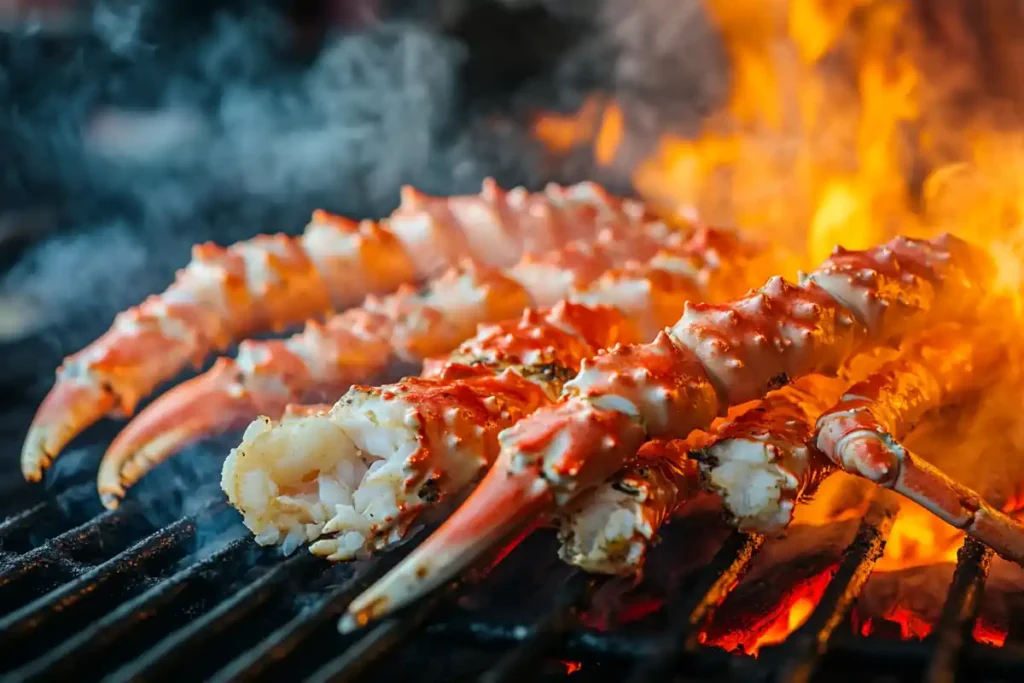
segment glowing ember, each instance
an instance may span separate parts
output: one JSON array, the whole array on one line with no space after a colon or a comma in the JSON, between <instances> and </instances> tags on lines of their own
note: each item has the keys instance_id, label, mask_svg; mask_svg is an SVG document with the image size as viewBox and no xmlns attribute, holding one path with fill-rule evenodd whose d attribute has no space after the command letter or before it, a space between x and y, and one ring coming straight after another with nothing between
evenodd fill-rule
<instances>
[{"instance_id":1,"label":"glowing ember","mask_svg":"<svg viewBox=\"0 0 1024 683\"><path fill-rule=\"evenodd\" d=\"M900 606L896 606L881 618L898 626L901 638L906 639L922 639L928 636L932 629L932 625L910 609ZM868 636L872 634L875 628L874 620L868 619L861 625L860 632L862 636Z\"/></svg>"},{"instance_id":2,"label":"glowing ember","mask_svg":"<svg viewBox=\"0 0 1024 683\"><path fill-rule=\"evenodd\" d=\"M787 612L780 619L773 623L765 633L761 635L749 649L749 653L756 656L761 647L783 642L798 628L804 623L811 614L816 604L816 597L805 595L798 598L789 608Z\"/></svg>"},{"instance_id":3,"label":"glowing ember","mask_svg":"<svg viewBox=\"0 0 1024 683\"><path fill-rule=\"evenodd\" d=\"M976 641L980 643L996 647L1002 647L1005 643L1007 635L1006 631L997 627L987 624L982 619L975 623L973 630L973 636Z\"/></svg>"},{"instance_id":4,"label":"glowing ember","mask_svg":"<svg viewBox=\"0 0 1024 683\"><path fill-rule=\"evenodd\" d=\"M576 661L564 660L560 660L561 664L564 665L566 672L566 676L574 674L581 670L582 666L582 662Z\"/></svg>"},{"instance_id":5,"label":"glowing ember","mask_svg":"<svg viewBox=\"0 0 1024 683\"><path fill-rule=\"evenodd\" d=\"M773 609L764 614L751 614L745 627L741 630L710 636L707 632L701 633L700 641L707 645L716 646L729 651L739 650L756 657L762 647L783 642L797 629L804 624L813 611L834 573L836 566L832 567L799 583L792 588Z\"/></svg>"},{"instance_id":6,"label":"glowing ember","mask_svg":"<svg viewBox=\"0 0 1024 683\"><path fill-rule=\"evenodd\" d=\"M912 610L902 606L896 606L883 616L884 621L897 625L901 639L911 639L922 640L931 634L934 624L926 620ZM1007 635L1005 629L980 619L975 624L973 630L973 637L979 643L996 647L1000 647L1004 645ZM871 619L867 619L860 625L859 634L865 637L872 635L876 629L876 623Z\"/></svg>"}]
</instances>

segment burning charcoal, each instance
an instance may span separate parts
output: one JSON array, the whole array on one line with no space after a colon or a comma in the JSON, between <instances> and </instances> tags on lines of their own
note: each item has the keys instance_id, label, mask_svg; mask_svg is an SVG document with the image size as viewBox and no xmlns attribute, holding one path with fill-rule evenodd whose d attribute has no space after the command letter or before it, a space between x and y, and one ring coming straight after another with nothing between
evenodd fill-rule
<instances>
[{"instance_id":1,"label":"burning charcoal","mask_svg":"<svg viewBox=\"0 0 1024 683\"><path fill-rule=\"evenodd\" d=\"M885 572L875 572L868 581L857 601L855 612L862 625L862 634L868 635L883 622L898 623L902 638L926 638L938 621L955 567L953 563L938 563ZM979 609L979 630L988 641L998 643L1005 637L1011 626L1011 615L1024 611L1024 568L997 557L993 562L984 586Z\"/></svg>"}]
</instances>

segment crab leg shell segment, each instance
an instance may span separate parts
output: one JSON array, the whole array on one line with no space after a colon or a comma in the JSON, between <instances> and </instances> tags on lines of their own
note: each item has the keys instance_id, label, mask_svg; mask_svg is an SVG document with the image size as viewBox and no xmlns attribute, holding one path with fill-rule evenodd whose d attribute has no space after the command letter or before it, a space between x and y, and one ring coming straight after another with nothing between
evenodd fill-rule
<instances>
[{"instance_id":1,"label":"crab leg shell segment","mask_svg":"<svg viewBox=\"0 0 1024 683\"><path fill-rule=\"evenodd\" d=\"M682 429L704 428L731 405L756 399L794 378L812 373L834 371L856 350L901 339L911 318L915 326L971 312L983 290L985 254L956 238L945 236L929 241L900 238L862 252L838 250L823 266L794 285L777 278L730 306L691 306L665 337L654 342L668 352L668 344L675 346L669 372L643 374L638 392L638 376L628 371L642 368L627 357L641 355L644 347L597 356L594 365L608 364L588 381L568 382L560 402L531 414L500 437L502 449L494 467L506 470L510 486L535 491L522 474L533 471L543 482L549 503L563 506L578 495L598 485L630 461L645 438L682 437ZM443 538L451 528L467 528L470 510L487 507L482 498L475 508L459 509L434 535ZM411 572L424 554L438 551L439 545L429 539L391 572ZM452 576L473 558L464 551L450 568L433 565L442 577ZM496 474L489 490L477 489L472 496L506 497L499 487L504 479ZM365 593L365 600L386 599L388 577ZM487 552L486 542L474 545L478 554ZM516 519L515 510L504 514Z\"/></svg>"},{"instance_id":2,"label":"crab leg shell segment","mask_svg":"<svg viewBox=\"0 0 1024 683\"><path fill-rule=\"evenodd\" d=\"M353 382L364 382L385 371L395 360L417 362L449 351L474 333L477 325L512 318L530 305L549 305L576 292L589 300L602 293L609 298L618 290L630 292L647 276L681 277L631 263L641 258L668 264L671 258L686 259L691 243L707 243L706 228L690 235L655 224L624 237L604 230L595 242L574 241L562 249L540 257L528 255L507 271L470 265L451 271L418 290L405 286L386 298L369 297L362 307L330 318L325 325L311 321L302 333L284 341L243 342L237 360L220 359L213 369L170 390L132 420L111 445L100 464L98 487L106 505L113 508L132 484L187 443L205 436L243 426L260 413L276 419L288 403L340 394ZM678 298L688 288L662 289L658 292L675 291ZM607 271L619 263L625 270Z\"/></svg>"},{"instance_id":3,"label":"crab leg shell segment","mask_svg":"<svg viewBox=\"0 0 1024 683\"><path fill-rule=\"evenodd\" d=\"M942 325L907 346L897 360L887 364L867 379L850 387L836 404L819 418L815 432L816 445L829 459L844 470L902 494L921 505L948 523L983 542L1013 561L1024 562L1024 526L984 501L980 494L962 485L899 443L926 413L943 405L959 394L984 386L998 370L1005 348L996 335L988 339L971 338L967 330L955 325Z\"/></svg>"},{"instance_id":4,"label":"crab leg shell segment","mask_svg":"<svg viewBox=\"0 0 1024 683\"><path fill-rule=\"evenodd\" d=\"M211 352L262 330L283 328L359 302L366 294L393 291L397 286L437 275L464 258L501 267L512 265L524 251L542 251L574 239L591 238L605 228L632 230L653 220L639 203L617 200L590 182L569 187L551 186L533 195L521 189L505 193L488 180L479 195L438 199L404 187L400 206L387 221L358 223L317 210L302 237L262 236L224 248L209 243L194 248L192 262L178 273L170 289L119 315L109 331L84 349L66 359L58 373L53 397L44 401L31 426L22 453L22 470L28 480L40 480L43 470L73 437L105 415L131 415L138 401L191 363L198 363Z\"/></svg>"}]
</instances>

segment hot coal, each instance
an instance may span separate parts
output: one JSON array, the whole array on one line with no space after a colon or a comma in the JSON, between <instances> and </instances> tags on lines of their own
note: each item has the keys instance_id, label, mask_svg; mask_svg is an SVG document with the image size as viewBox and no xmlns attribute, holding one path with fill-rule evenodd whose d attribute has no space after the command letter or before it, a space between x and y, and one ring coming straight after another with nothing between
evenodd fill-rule
<instances>
[{"instance_id":1,"label":"hot coal","mask_svg":"<svg viewBox=\"0 0 1024 683\"><path fill-rule=\"evenodd\" d=\"M875 625L884 630L883 620L900 624L899 636L925 638L938 621L943 603L942 599L949 587L955 567L952 563L939 563L890 572L877 572L870 578L857 602L856 615L861 622L871 619L871 628L863 627L873 632ZM979 613L979 621L984 632L1004 635L1009 631L1013 615L1019 613L1024 606L1024 568L996 557L993 563L982 595Z\"/></svg>"}]
</instances>

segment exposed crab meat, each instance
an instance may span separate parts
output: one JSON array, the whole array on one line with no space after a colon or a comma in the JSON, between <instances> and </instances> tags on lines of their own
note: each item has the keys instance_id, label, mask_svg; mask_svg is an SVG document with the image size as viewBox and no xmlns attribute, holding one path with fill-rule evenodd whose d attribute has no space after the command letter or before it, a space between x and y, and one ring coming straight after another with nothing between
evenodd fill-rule
<instances>
[{"instance_id":1,"label":"exposed crab meat","mask_svg":"<svg viewBox=\"0 0 1024 683\"><path fill-rule=\"evenodd\" d=\"M763 400L738 407L742 414L715 424L703 447L681 447L675 440L653 452L669 461L660 464L645 456L576 501L562 513L563 559L600 573L631 574L639 570L652 537L671 512L694 496L693 466L699 463L702 489L718 493L735 525L742 530L775 533L790 525L795 502L841 465L849 473L866 477L906 495L960 529L975 524L974 532L996 547L1015 538L1017 523L984 503L979 495L947 478L896 442L929 413L988 382L1006 347L994 334L983 345L967 339L966 331L955 325L942 325L910 338L893 360L886 362L886 356L859 359L855 370L846 367L843 379L811 375L767 395ZM814 441L815 425L820 425L819 443L836 463L820 451ZM575 531L587 529L590 541L583 547ZM850 376L868 377L848 388ZM887 457L873 447L893 448ZM626 527L624 509L636 525ZM983 525L974 523L975 506ZM629 553L620 552L628 538ZM653 450L648 443L640 453Z\"/></svg>"},{"instance_id":2,"label":"exposed crab meat","mask_svg":"<svg viewBox=\"0 0 1024 683\"><path fill-rule=\"evenodd\" d=\"M559 513L557 520L560 543L559 555L562 559L589 572L616 575L635 575L642 565L649 545L678 501L692 501L701 494L700 479L697 462L686 457L710 436L700 431L686 440L663 440L649 441L640 448L634 464L597 488L579 497Z\"/></svg>"},{"instance_id":3,"label":"exposed crab meat","mask_svg":"<svg viewBox=\"0 0 1024 683\"><path fill-rule=\"evenodd\" d=\"M845 384L842 379L812 374L769 394L752 408L716 429L713 441L693 456L699 462L704 488L721 496L726 511L737 528L745 531L776 533L787 527L792 520L796 501L832 471L811 443L815 419L840 396Z\"/></svg>"},{"instance_id":4,"label":"exposed crab meat","mask_svg":"<svg viewBox=\"0 0 1024 683\"><path fill-rule=\"evenodd\" d=\"M798 376L833 372L857 350L900 340L907 330L971 315L982 307L987 275L995 272L985 253L950 235L927 241L898 238L867 251L837 250L824 265L794 285L777 278L732 304L689 306L681 319L651 345L621 346L586 362L577 380L566 383L560 402L537 411L500 435L501 451L490 472L462 506L446 523L387 575L352 603L343 626L361 623L395 609L451 578L504 534L489 526L500 523L508 529L528 522L524 517L563 505L609 478L633 456L643 441L650 438L683 438L694 429L704 429L730 406L754 399ZM495 512L496 501L517 501L518 507Z\"/></svg>"},{"instance_id":5,"label":"exposed crab meat","mask_svg":"<svg viewBox=\"0 0 1024 683\"><path fill-rule=\"evenodd\" d=\"M418 290L406 285L385 298L368 297L362 306L331 317L324 324L309 322L303 332L285 340L243 342L236 360L220 359L211 370L172 389L137 415L113 442L101 462L98 479L100 493L107 507L115 507L128 487L191 440L242 426L259 414L277 419L286 404L339 396L353 383L373 380L397 361L416 362L448 352L473 334L478 325L514 317L529 305L550 306L564 297L587 296L593 288L616 291L616 280L609 281L608 269L635 261L685 259L691 242L708 238L652 223L627 236L605 229L592 241L577 241L541 257L527 255L507 271L471 265L449 271Z\"/></svg>"},{"instance_id":6,"label":"exposed crab meat","mask_svg":"<svg viewBox=\"0 0 1024 683\"><path fill-rule=\"evenodd\" d=\"M388 293L404 283L414 283L437 275L465 258L499 267L513 265L524 252L542 253L574 239L590 238L606 228L628 235L655 221L640 203L612 198L593 182L566 187L552 185L537 194L518 189L505 193L488 179L479 195L438 199L404 187L399 208L385 221L356 223L318 210L302 237L262 236L225 248L207 244L195 247L191 264L179 272L170 289L119 315L108 333L67 359L57 374L57 382L39 409L23 447L21 461L24 477L35 482L69 441L103 416L130 416L139 400L191 363L198 363L210 353L260 331L281 329L357 303L368 293Z\"/></svg>"},{"instance_id":7,"label":"exposed crab meat","mask_svg":"<svg viewBox=\"0 0 1024 683\"><path fill-rule=\"evenodd\" d=\"M620 343L631 343L640 338L634 319L644 321L650 312L562 302L545 313L529 311L517 319L482 327L476 336L459 347L447 361L427 364L423 378L383 387L354 387L325 418L344 430L348 439L357 444L359 457L368 467L367 475L351 493L354 500L380 501L373 508L388 511L369 520L364 510L339 509L326 527L316 530L311 519L260 517L251 528L263 536L265 524L277 525L280 539L304 533L307 541L328 533L313 545L313 551L338 560L360 551L379 548L401 537L408 522L425 506L466 486L492 463L498 449L497 433L534 409L558 399L564 381L578 372L581 360L594 355L598 349ZM743 286L739 273L733 271L723 245L746 248L731 239L713 247L704 235L687 258L663 260L663 267L678 267L678 273L647 267L657 285L692 293L700 292L696 282L708 282L713 291ZM259 468L273 453L249 460L246 455L261 444L248 439L229 457L225 467L235 480L223 480L230 500L237 505L234 492L246 475L247 461ZM314 482L336 465L313 458L303 480ZM702 252L713 257L720 277L710 277L695 265ZM448 423L443 405L469 417ZM629 287L644 267L630 266ZM284 440L265 440L275 448L290 448ZM365 542L356 549L353 533L360 534ZM743 268L738 251L735 266ZM239 506L249 524L248 510ZM343 448L340 457L352 457ZM272 508L264 502L259 510ZM429 481L426 495L421 489Z\"/></svg>"}]
</instances>

